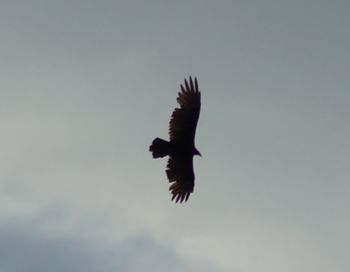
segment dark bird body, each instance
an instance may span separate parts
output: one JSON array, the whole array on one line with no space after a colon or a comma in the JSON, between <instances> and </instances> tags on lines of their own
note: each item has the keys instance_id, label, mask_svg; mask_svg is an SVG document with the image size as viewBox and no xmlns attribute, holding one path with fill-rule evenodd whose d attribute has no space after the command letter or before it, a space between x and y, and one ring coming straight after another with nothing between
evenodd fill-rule
<instances>
[{"instance_id":1,"label":"dark bird body","mask_svg":"<svg viewBox=\"0 0 350 272\"><path fill-rule=\"evenodd\" d=\"M169 156L166 172L169 182L172 183L169 189L172 194L172 200L183 202L188 200L189 196L193 191L195 177L193 169L193 155L201 155L195 146L195 136L196 128L200 112L201 102L201 95L198 88L198 83L196 77L194 80L190 77L188 82L185 78L184 85L181 85L181 91L178 96L177 101L180 105L180 108L177 108L173 111L169 125L169 132L170 140L168 141L158 138L154 139L149 149L152 152L153 158L159 158Z\"/></svg>"}]
</instances>

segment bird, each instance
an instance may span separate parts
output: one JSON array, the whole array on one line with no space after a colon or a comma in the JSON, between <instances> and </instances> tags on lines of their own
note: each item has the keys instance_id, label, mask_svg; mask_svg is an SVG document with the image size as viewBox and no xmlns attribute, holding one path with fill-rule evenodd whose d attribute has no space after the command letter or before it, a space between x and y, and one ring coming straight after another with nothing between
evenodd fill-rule
<instances>
[{"instance_id":1,"label":"bird","mask_svg":"<svg viewBox=\"0 0 350 272\"><path fill-rule=\"evenodd\" d=\"M201 107L201 93L198 87L198 82L196 76L193 81L190 75L189 80L185 78L184 83L180 85L181 90L178 94L177 101L180 107L174 109L171 116L169 124L169 141L157 137L153 141L149 148L152 153L153 158L161 158L169 156L166 169L166 174L170 184L169 190L172 195L171 200L177 203L186 202L193 191L194 187L195 176L193 168L193 156L197 155L202 156L195 146L195 135Z\"/></svg>"}]
</instances>

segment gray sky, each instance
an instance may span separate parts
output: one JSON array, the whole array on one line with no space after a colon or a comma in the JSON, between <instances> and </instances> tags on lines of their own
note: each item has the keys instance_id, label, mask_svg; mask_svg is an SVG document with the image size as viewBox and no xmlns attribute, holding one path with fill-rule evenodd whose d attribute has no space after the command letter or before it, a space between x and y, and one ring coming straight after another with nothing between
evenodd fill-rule
<instances>
[{"instance_id":1,"label":"gray sky","mask_svg":"<svg viewBox=\"0 0 350 272\"><path fill-rule=\"evenodd\" d=\"M181 1L53 1L2 1L0 5L0 124L0 268L1 272L92 271L132 271L305 272L349 271L350 223L349 207L350 179L349 110L350 96L350 1ZM202 111L198 126L196 144L204 157L195 159L196 184L195 191L186 204L177 205L170 201L165 171L166 160L153 160L147 148L156 136L167 138L168 123L181 81L190 75L197 76L202 94Z\"/></svg>"}]
</instances>

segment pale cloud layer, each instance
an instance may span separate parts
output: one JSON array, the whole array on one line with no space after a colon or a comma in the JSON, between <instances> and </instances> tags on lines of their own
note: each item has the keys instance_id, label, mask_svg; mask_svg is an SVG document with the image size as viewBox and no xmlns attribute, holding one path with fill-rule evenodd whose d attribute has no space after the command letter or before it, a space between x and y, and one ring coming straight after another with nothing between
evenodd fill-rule
<instances>
[{"instance_id":1,"label":"pale cloud layer","mask_svg":"<svg viewBox=\"0 0 350 272\"><path fill-rule=\"evenodd\" d=\"M30 220L5 221L1 221L0 237L2 242L0 246L0 264L1 271L17 272L24 271L28 272L61 271L117 271L129 271L127 272L139 271L215 271L205 266L191 264L180 258L170 249L147 237L136 236L134 237L126 237L121 241L112 245L101 244L97 241L92 239L69 235L60 236L60 235L45 232L40 224L41 218L36 218L36 220L28 221Z\"/></svg>"}]
</instances>

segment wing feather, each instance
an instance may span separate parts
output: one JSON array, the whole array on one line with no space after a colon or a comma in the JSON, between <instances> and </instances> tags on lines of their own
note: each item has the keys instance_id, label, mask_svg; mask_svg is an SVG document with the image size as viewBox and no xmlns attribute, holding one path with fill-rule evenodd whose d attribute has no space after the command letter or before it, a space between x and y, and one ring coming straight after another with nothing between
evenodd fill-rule
<instances>
[{"instance_id":1,"label":"wing feather","mask_svg":"<svg viewBox=\"0 0 350 272\"><path fill-rule=\"evenodd\" d=\"M168 179L171 184L169 188L172 195L172 200L182 203L183 201L187 201L194 188L194 183L195 177L193 167L193 151L195 134L201 106L201 95L198 86L198 82L196 78L189 77L189 80L185 79L183 84L180 85L181 90L178 94L177 101L180 106L173 111L169 125L169 131L170 141L175 148L168 161L166 172Z\"/></svg>"},{"instance_id":2,"label":"wing feather","mask_svg":"<svg viewBox=\"0 0 350 272\"><path fill-rule=\"evenodd\" d=\"M171 157L168 161L167 168L166 172L168 177L169 182L172 183L169 189L172 194L172 200L174 200L181 203L189 198L189 195L193 192L194 186L194 180L195 178L193 168L193 162L192 158L178 160L178 159Z\"/></svg>"},{"instance_id":3,"label":"wing feather","mask_svg":"<svg viewBox=\"0 0 350 272\"><path fill-rule=\"evenodd\" d=\"M181 108L177 108L173 111L169 125L169 132L170 140L181 140L185 139L194 141L195 134L198 120L200 112L201 102L201 94L198 88L197 78L195 78L193 83L192 77L189 77L189 83L186 78L184 81L184 85L181 84L181 92L178 93L177 101Z\"/></svg>"}]
</instances>

